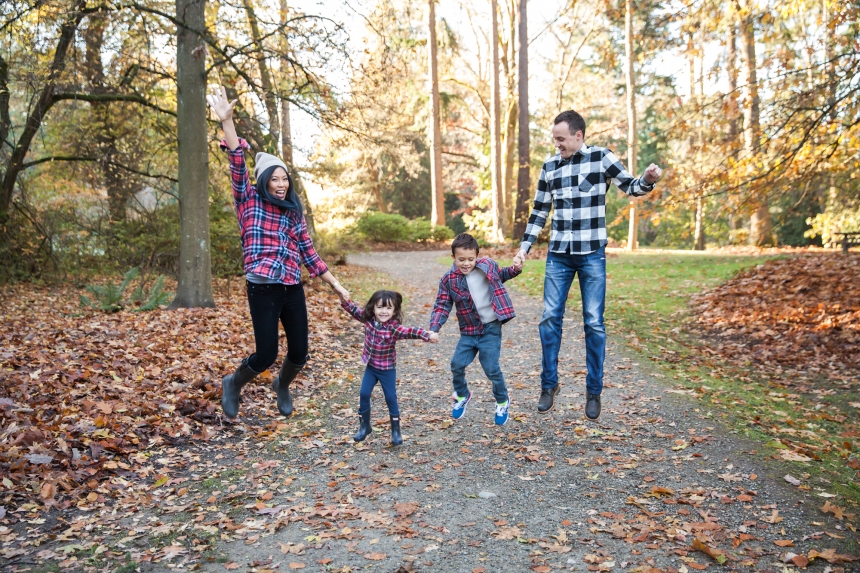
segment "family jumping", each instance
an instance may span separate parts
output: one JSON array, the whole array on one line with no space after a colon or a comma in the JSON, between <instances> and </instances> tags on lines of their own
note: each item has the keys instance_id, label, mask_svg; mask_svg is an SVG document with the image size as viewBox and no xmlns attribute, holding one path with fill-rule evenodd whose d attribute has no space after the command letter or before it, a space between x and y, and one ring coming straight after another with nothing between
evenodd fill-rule
<instances>
[{"instance_id":1,"label":"family jumping","mask_svg":"<svg viewBox=\"0 0 860 573\"><path fill-rule=\"evenodd\" d=\"M315 251L286 163L273 155L261 152L256 154L254 176L256 184L251 184L244 155L250 145L238 136L231 116L237 100L230 101L224 88L207 101L222 123L224 137L220 147L228 153L234 202L241 234L248 299L256 347L222 383L222 409L229 419L238 416L241 388L274 363L278 352L278 321L284 326L288 350L274 384L279 412L286 417L294 412L289 386L308 361L308 318L301 278L301 265L330 285L349 314L364 325L362 361L366 366L360 389L359 409L360 427L353 440L360 443L371 433L370 398L377 381L382 387L391 422L391 445L402 444L396 386L396 341L409 338L435 343L454 305L461 335L451 360L453 419L462 418L472 397L464 371L477 357L490 383L495 401L495 424L505 425L511 401L499 362L503 325L516 316L504 283L519 275L529 252L554 208L544 284L544 310L539 327L542 353L540 413L550 412L559 391L558 360L566 302L574 276L578 275L582 299L586 349L586 417L592 421L600 418L606 338L604 319L606 284L606 247L605 196L611 182L629 196L642 196L653 190L663 171L655 164L649 165L640 178L633 178L609 149L585 144L586 123L576 111L564 111L555 118L552 133L558 153L547 160L542 167L533 206L519 250L511 266L502 268L492 259L480 256L479 244L470 234L462 233L451 242L452 266L441 278L428 329L402 326L401 294L379 289L364 306L357 305Z\"/></svg>"}]
</instances>

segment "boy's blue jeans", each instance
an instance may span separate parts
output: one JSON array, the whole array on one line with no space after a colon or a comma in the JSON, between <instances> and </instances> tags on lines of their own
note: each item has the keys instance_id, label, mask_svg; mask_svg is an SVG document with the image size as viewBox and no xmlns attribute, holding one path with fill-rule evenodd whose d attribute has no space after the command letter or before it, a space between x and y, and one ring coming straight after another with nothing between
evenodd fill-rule
<instances>
[{"instance_id":1,"label":"boy's blue jeans","mask_svg":"<svg viewBox=\"0 0 860 573\"><path fill-rule=\"evenodd\" d=\"M381 370L368 365L365 371L360 389L360 395L359 414L370 410L372 392L378 380L382 388L384 397L391 417L399 417L399 409L396 391L396 369L385 370Z\"/></svg>"},{"instance_id":2,"label":"boy's blue jeans","mask_svg":"<svg viewBox=\"0 0 860 573\"><path fill-rule=\"evenodd\" d=\"M473 336L461 335L451 361L454 391L461 397L468 395L468 387L465 376L466 367L470 365L477 355L486 376L492 383L493 394L497 403L503 403L508 401L508 394L503 374L499 364L502 336L502 325L498 320L484 325L484 330L483 334Z\"/></svg>"},{"instance_id":3,"label":"boy's blue jeans","mask_svg":"<svg viewBox=\"0 0 860 573\"><path fill-rule=\"evenodd\" d=\"M586 387L589 394L601 394L603 386L603 367L605 355L606 335L604 324L604 315L606 284L606 267L605 246L594 252L584 255L549 252L547 256L544 290L544 301L545 307L539 327L542 349L542 364L541 381L542 389L553 389L558 383L558 357L562 339L563 320L568 295L574 276L578 274L583 308L587 368Z\"/></svg>"}]
</instances>

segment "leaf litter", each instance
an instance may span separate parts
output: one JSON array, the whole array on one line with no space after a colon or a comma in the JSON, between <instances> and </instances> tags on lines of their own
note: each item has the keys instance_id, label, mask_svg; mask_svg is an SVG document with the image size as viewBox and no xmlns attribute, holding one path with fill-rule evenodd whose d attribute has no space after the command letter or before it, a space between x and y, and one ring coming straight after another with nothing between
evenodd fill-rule
<instances>
[{"instance_id":1,"label":"leaf litter","mask_svg":"<svg viewBox=\"0 0 860 573\"><path fill-rule=\"evenodd\" d=\"M231 425L218 418L218 382L252 342L243 298L219 299L219 313L229 313L230 321L202 311L170 327L180 314L152 315L146 345L165 340L161 347L134 346L128 331L86 341L62 337L63 327L95 320L117 332L123 324L106 321L103 316L63 317L64 324L49 328L34 318L18 322L45 331L35 350L20 337L9 339L16 351L3 362L4 387L15 408L4 408L4 416L26 404L33 412L14 412L18 428L40 434L27 445L11 445L19 431L6 433L0 532L10 568L23 570L35 554L68 570L98 570L100 559L168 564L193 570L229 555L225 568L264 571L323 567L346 572L373 562L404 570L495 570L504 564L527 564L530 570L681 572L725 559L739 567L776 567L776 563L825 560L837 570L855 557L821 543L840 538L805 529L799 520L806 510L757 486L748 460L724 460L717 440L720 431L679 411L633 366L608 376L604 418L599 425L586 424L574 408L539 418L526 403L516 412L523 420L499 429L481 419L479 402L466 423L449 425L444 409L449 391L444 356L422 345L403 348L399 370L407 442L399 449L387 448L381 400L374 400L376 435L358 448L352 444L360 338L332 304L330 293L308 284L314 360L297 393L297 415L288 421L278 417L264 379L244 397L241 422ZM527 343L506 346L510 388L525 403L532 388L524 383L534 366L516 359ZM519 325L508 326L509 340L531 336L539 305L517 298ZM829 529L853 532L852 515L819 511L815 519L833 519ZM47 364L64 352L76 377L63 398L64 370ZM790 537L805 548L790 558L771 549ZM23 295L17 313L38 305L37 296L58 297L57 292ZM428 294L413 295L411 318L422 318ZM183 330L190 328L208 342L191 347ZM53 456L49 464L31 464L28 454ZM484 489L500 496L499 502L476 497ZM610 353L608 364L634 365ZM576 402L576 389L567 389L561 399ZM414 406L426 401L433 394L431 412ZM428 388L414 384L429 376L434 380ZM118 341L123 355L114 354L111 341ZM680 434L687 448L674 450ZM487 394L486 381L473 383ZM190 400L195 409L180 408Z\"/></svg>"}]
</instances>

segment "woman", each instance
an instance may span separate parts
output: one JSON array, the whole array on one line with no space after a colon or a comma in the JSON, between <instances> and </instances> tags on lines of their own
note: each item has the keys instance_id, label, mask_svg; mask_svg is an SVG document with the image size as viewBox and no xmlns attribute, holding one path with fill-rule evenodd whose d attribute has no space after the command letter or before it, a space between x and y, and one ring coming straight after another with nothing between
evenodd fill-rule
<instances>
[{"instance_id":1,"label":"woman","mask_svg":"<svg viewBox=\"0 0 860 573\"><path fill-rule=\"evenodd\" d=\"M301 206L285 163L273 155L261 152L256 155L254 173L257 185L250 184L243 148L249 148L247 142L238 138L231 116L237 100L229 101L224 87L220 93L207 98L210 106L222 122L224 137L220 147L228 152L235 206L241 231L248 298L256 345L256 352L244 360L235 372L222 379L222 407L226 416L233 419L238 415L240 394L243 387L275 362L278 351L278 321L282 323L286 334L288 351L273 387L277 392L277 407L282 416L291 416L293 409L289 386L304 366L308 358L308 321L304 291L301 282L301 264L305 265L312 276L318 276L332 287L342 300L349 300L349 294L340 284L317 254L308 233Z\"/></svg>"}]
</instances>

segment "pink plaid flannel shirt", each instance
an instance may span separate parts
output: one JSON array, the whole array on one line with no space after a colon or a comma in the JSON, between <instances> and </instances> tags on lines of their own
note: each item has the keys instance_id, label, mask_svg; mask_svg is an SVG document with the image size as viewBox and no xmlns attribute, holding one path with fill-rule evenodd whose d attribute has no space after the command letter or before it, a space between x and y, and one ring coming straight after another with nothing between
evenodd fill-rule
<instances>
[{"instance_id":1,"label":"pink plaid flannel shirt","mask_svg":"<svg viewBox=\"0 0 860 573\"><path fill-rule=\"evenodd\" d=\"M362 309L352 301L342 301L340 305L357 320L365 324L365 336L362 360L365 364L380 370L390 370L396 367L396 350L395 345L398 339L420 339L428 342L431 333L419 327L407 327L394 320L381 323L375 320L365 321Z\"/></svg>"},{"instance_id":2,"label":"pink plaid flannel shirt","mask_svg":"<svg viewBox=\"0 0 860 573\"><path fill-rule=\"evenodd\" d=\"M305 265L312 277L324 274L328 269L315 250L307 229L305 218L301 211L281 208L263 199L250 182L243 150L251 147L240 137L240 146L233 151L228 148L225 141L221 141L221 148L227 152L231 174L233 198L241 232L245 271L267 277L288 285L301 283L301 264Z\"/></svg>"}]
</instances>

